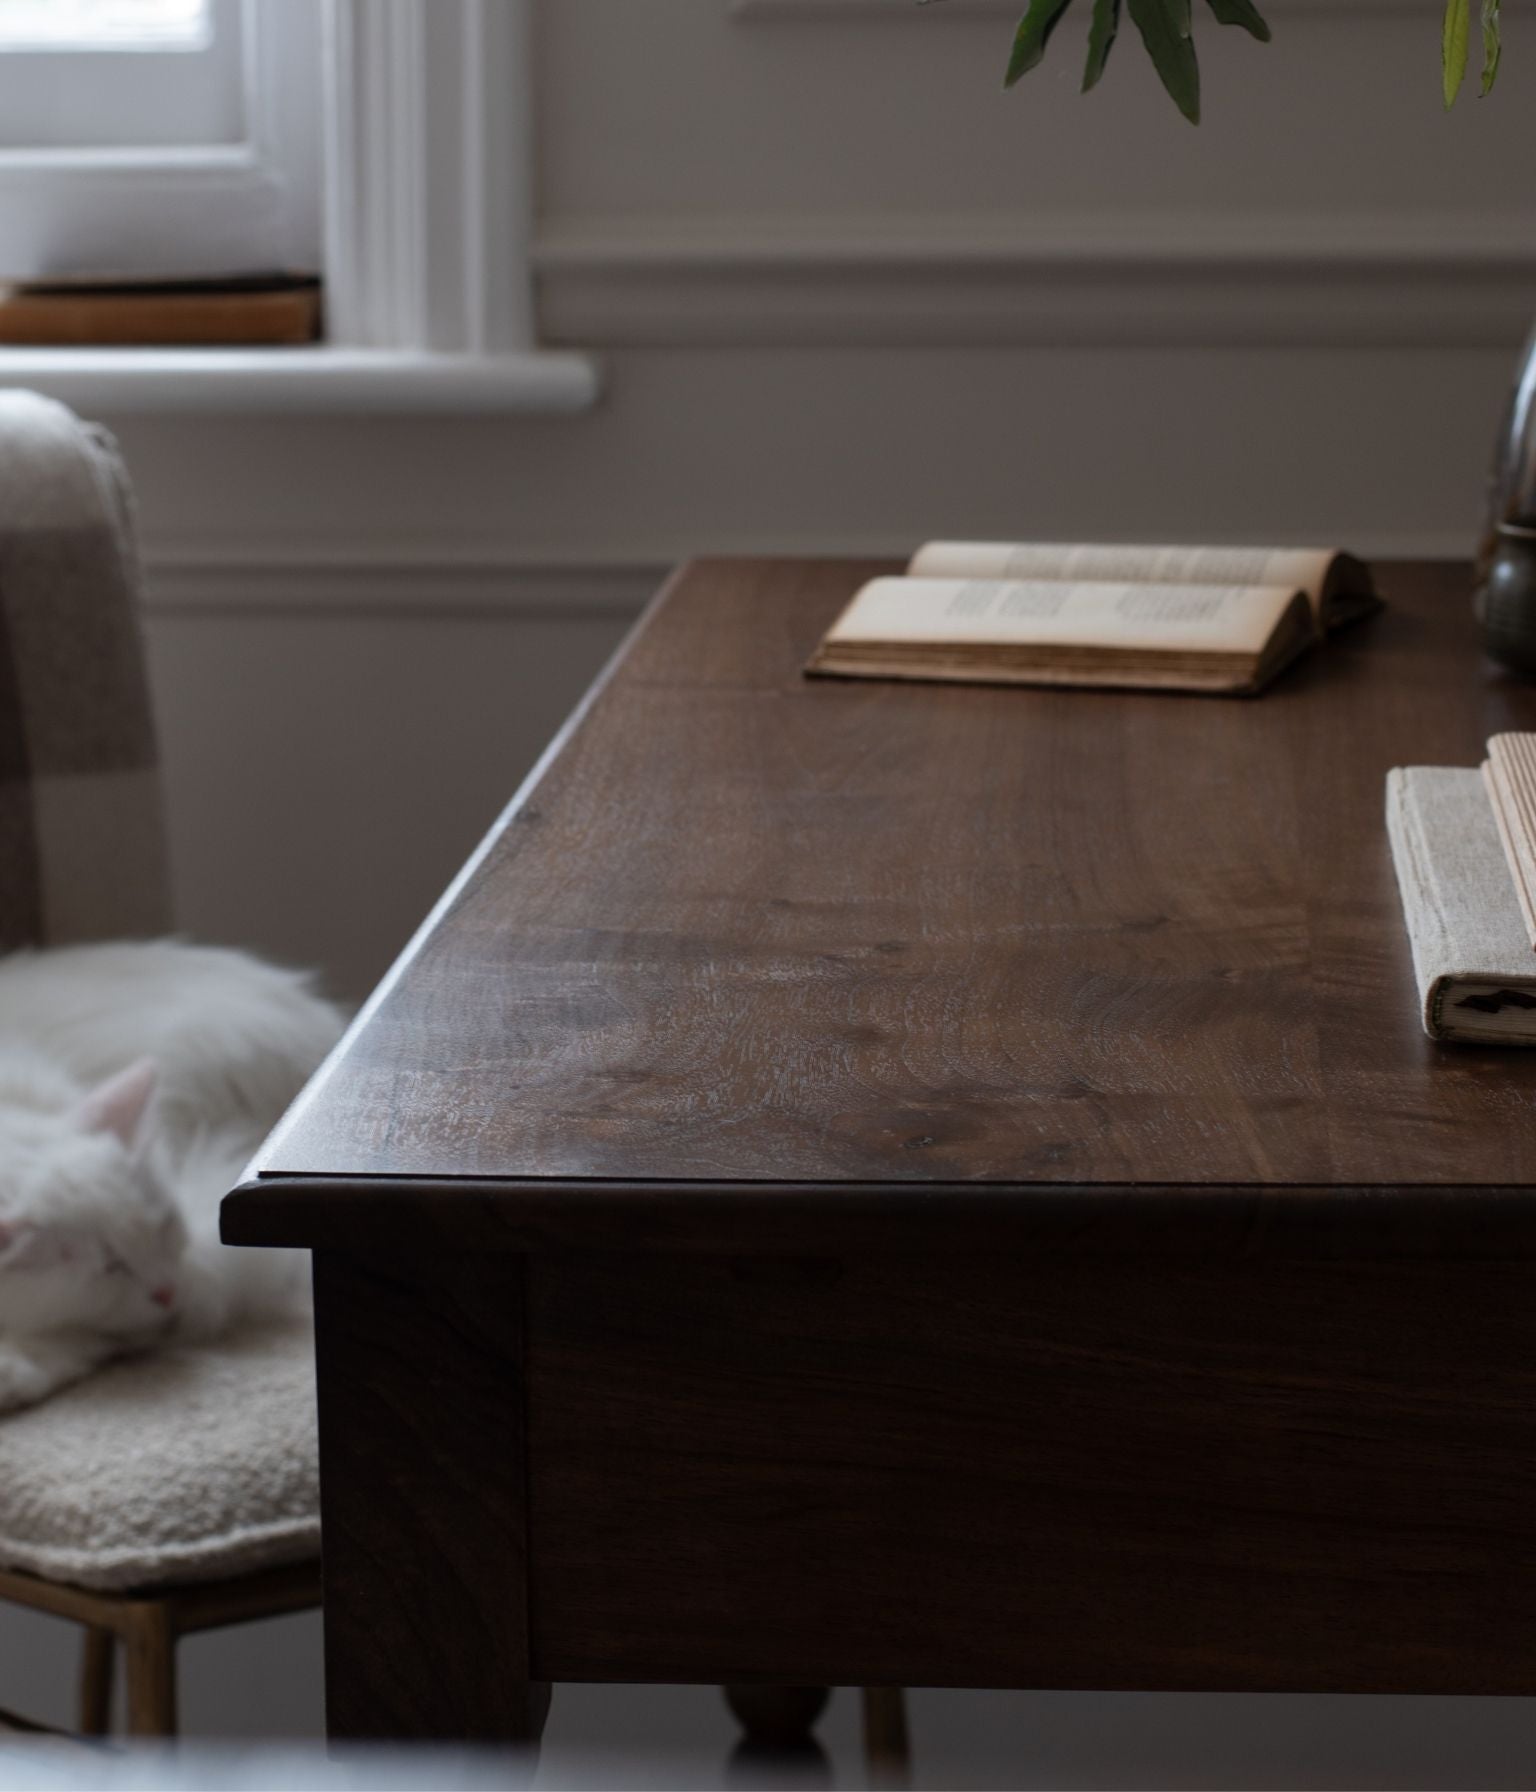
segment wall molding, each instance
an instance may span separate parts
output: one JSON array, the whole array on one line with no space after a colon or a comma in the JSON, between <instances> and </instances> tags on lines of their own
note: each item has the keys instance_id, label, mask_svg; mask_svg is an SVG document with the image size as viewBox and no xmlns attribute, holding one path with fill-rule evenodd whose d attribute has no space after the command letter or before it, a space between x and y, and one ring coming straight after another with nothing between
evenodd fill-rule
<instances>
[{"instance_id":1,"label":"wall molding","mask_svg":"<svg viewBox=\"0 0 1536 1792\"><path fill-rule=\"evenodd\" d=\"M1053 346L1514 348L1536 312L1536 218L1519 216L1330 217L1323 215L1233 219L1141 216L1090 222L1021 218L893 222L700 219L682 227L667 219L590 220L547 228L534 244L543 339L592 347Z\"/></svg>"},{"instance_id":2,"label":"wall molding","mask_svg":"<svg viewBox=\"0 0 1536 1792\"><path fill-rule=\"evenodd\" d=\"M288 616L434 621L500 619L534 622L628 622L635 617L671 569L665 560L641 556L601 558L537 557L497 544L394 547L373 538L274 551L269 542L234 540L222 541L147 541L143 548L148 616L216 618Z\"/></svg>"},{"instance_id":3,"label":"wall molding","mask_svg":"<svg viewBox=\"0 0 1536 1792\"><path fill-rule=\"evenodd\" d=\"M671 573L677 560L660 554L615 552L606 556L532 556L505 545L421 547L399 552L364 539L277 553L257 541L202 542L161 540L144 545L147 618L190 619L211 623L277 618L368 623L424 622L434 624L493 621L534 625L581 623L628 626ZM704 553L903 560L915 544L910 540L864 534L836 539L792 538L699 544ZM1465 558L1469 544L1467 528L1450 531L1399 531L1351 543L1370 558Z\"/></svg>"}]
</instances>

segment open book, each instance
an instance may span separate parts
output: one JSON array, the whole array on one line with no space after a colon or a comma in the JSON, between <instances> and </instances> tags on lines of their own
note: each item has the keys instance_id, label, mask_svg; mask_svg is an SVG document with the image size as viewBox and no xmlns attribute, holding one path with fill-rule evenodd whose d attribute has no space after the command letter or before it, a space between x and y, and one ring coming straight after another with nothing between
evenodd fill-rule
<instances>
[{"instance_id":1,"label":"open book","mask_svg":"<svg viewBox=\"0 0 1536 1792\"><path fill-rule=\"evenodd\" d=\"M820 675L1170 689L1230 693L1255 692L1324 632L1378 604L1369 571L1355 558L1333 551L937 542L918 550L906 577L875 579L860 591L818 647L806 671Z\"/></svg>"}]
</instances>

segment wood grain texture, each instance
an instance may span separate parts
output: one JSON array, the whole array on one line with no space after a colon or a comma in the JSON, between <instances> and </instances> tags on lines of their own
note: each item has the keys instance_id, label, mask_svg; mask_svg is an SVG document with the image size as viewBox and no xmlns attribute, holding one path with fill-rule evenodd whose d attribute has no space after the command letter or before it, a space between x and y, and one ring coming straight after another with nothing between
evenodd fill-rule
<instances>
[{"instance_id":1,"label":"wood grain texture","mask_svg":"<svg viewBox=\"0 0 1536 1792\"><path fill-rule=\"evenodd\" d=\"M1435 1046L1423 1037L1382 819L1384 772L1401 761L1475 764L1491 731L1536 725L1536 694L1480 660L1462 568L1383 566L1386 613L1337 636L1257 701L806 681L800 665L872 563L712 561L686 568L651 613L599 695L503 821L484 858L260 1162L267 1180L233 1199L231 1237L311 1244L359 1177L389 1177L392 1224L430 1228L451 1201L458 1240L508 1249L563 1202L622 1224L642 1184L716 1203L715 1245L728 1242L741 1211L788 1188L909 1187L933 1215L970 1187L1023 1192L1088 1188L1255 1191L1422 1186L1522 1188L1536 1174L1536 1055Z\"/></svg>"},{"instance_id":2,"label":"wood grain texture","mask_svg":"<svg viewBox=\"0 0 1536 1792\"><path fill-rule=\"evenodd\" d=\"M315 1260L328 1734L334 1739L525 1743L536 1740L543 1717L540 1693L529 1684L523 1413L523 1270L520 1260L452 1258L410 1262L320 1253Z\"/></svg>"},{"instance_id":3,"label":"wood grain texture","mask_svg":"<svg viewBox=\"0 0 1536 1792\"><path fill-rule=\"evenodd\" d=\"M1398 762L1476 763L1488 733L1536 724L1536 694L1482 665L1458 569L1382 568L1387 613L1336 638L1255 702L803 681L800 664L871 565L712 561L680 575L535 774L224 1213L230 1240L315 1246L332 1734L517 1739L538 1733L538 1683L555 1678L753 1684L1536 1693L1536 1307L1532 1303L1535 1055L1436 1046L1423 1037L1382 821L1384 772Z\"/></svg>"},{"instance_id":4,"label":"wood grain texture","mask_svg":"<svg viewBox=\"0 0 1536 1792\"><path fill-rule=\"evenodd\" d=\"M1536 1690L1536 1318L1526 1265L1041 1263L1029 1257L652 1261L641 1276L625 1255L537 1258L529 1269L534 1651L541 1672L557 1679L784 1681L1017 1687L1526 1694Z\"/></svg>"}]
</instances>

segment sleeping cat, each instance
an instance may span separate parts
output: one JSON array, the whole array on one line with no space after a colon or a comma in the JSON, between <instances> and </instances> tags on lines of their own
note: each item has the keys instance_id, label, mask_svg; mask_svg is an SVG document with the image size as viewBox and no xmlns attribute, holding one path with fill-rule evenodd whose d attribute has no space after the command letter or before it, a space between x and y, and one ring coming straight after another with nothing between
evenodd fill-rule
<instances>
[{"instance_id":1,"label":"sleeping cat","mask_svg":"<svg viewBox=\"0 0 1536 1792\"><path fill-rule=\"evenodd\" d=\"M38 1401L115 1355L149 1347L163 1337L210 1338L242 1321L302 1310L307 1297L307 1256L301 1253L228 1249L218 1243L218 1203L342 1030L341 1012L312 993L305 978L230 951L163 941L74 947L0 958L0 1412Z\"/></svg>"}]
</instances>

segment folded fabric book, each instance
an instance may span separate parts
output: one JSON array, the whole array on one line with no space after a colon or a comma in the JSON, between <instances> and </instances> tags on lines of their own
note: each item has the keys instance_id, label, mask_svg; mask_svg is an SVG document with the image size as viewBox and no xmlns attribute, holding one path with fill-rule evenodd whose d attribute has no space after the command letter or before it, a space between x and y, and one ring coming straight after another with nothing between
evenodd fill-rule
<instances>
[{"instance_id":1,"label":"folded fabric book","mask_svg":"<svg viewBox=\"0 0 1536 1792\"><path fill-rule=\"evenodd\" d=\"M1432 1038L1455 1042L1536 1045L1536 881L1526 881L1536 864L1536 735L1502 735L1489 742L1489 761L1481 768L1414 767L1393 769L1387 776L1387 826L1413 958L1425 1028Z\"/></svg>"}]
</instances>

